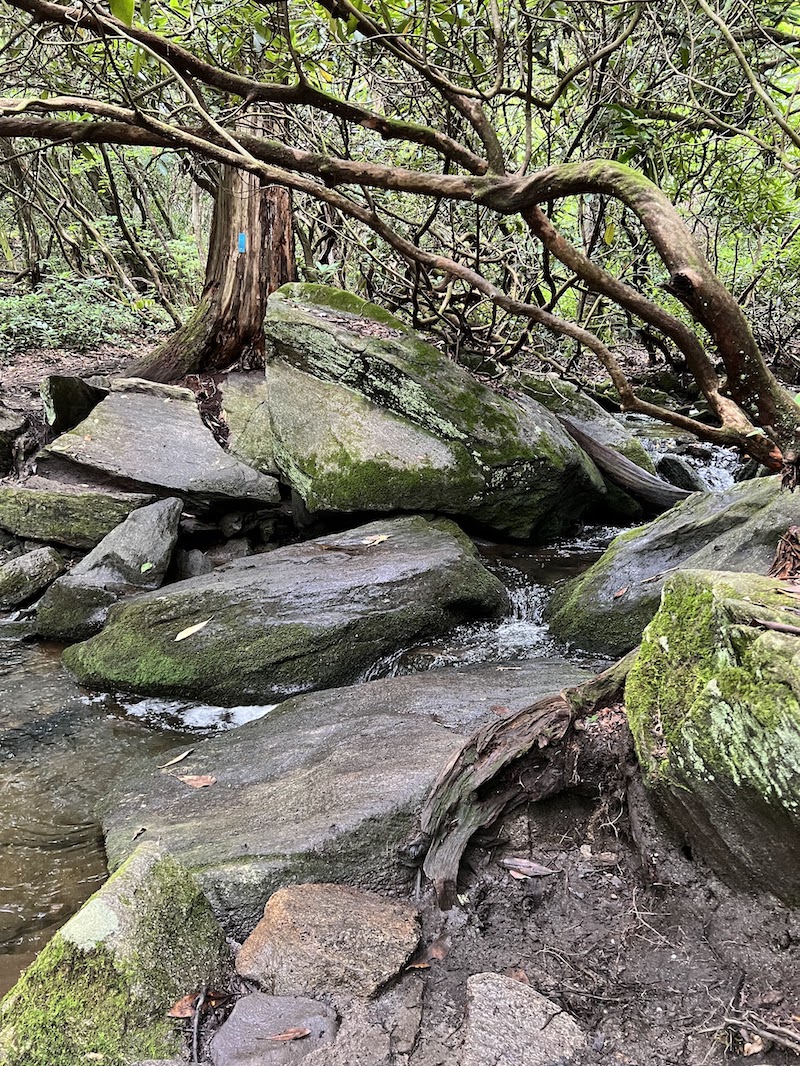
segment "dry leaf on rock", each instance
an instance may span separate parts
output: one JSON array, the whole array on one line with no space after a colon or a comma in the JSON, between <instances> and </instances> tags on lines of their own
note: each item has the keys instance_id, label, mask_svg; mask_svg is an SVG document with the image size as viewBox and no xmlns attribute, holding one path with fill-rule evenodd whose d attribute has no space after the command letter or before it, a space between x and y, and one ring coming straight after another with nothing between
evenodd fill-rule
<instances>
[{"instance_id":1,"label":"dry leaf on rock","mask_svg":"<svg viewBox=\"0 0 800 1066\"><path fill-rule=\"evenodd\" d=\"M211 617L201 622L188 627L177 634L174 640L176 642L181 641L194 634L202 629L210 623Z\"/></svg>"},{"instance_id":2,"label":"dry leaf on rock","mask_svg":"<svg viewBox=\"0 0 800 1066\"><path fill-rule=\"evenodd\" d=\"M498 715L502 716L510 713L510 709L508 706L497 704L490 706L490 711Z\"/></svg>"},{"instance_id":3,"label":"dry leaf on rock","mask_svg":"<svg viewBox=\"0 0 800 1066\"><path fill-rule=\"evenodd\" d=\"M619 589L614 593L612 599L616 599L622 596L627 592L629 587L626 586Z\"/></svg>"},{"instance_id":4,"label":"dry leaf on rock","mask_svg":"<svg viewBox=\"0 0 800 1066\"><path fill-rule=\"evenodd\" d=\"M158 768L163 769L174 765L182 761L190 755L194 750L194 748L190 748L171 759L167 762L158 766Z\"/></svg>"},{"instance_id":5,"label":"dry leaf on rock","mask_svg":"<svg viewBox=\"0 0 800 1066\"><path fill-rule=\"evenodd\" d=\"M376 534L363 539L360 543L370 546L380 544L390 539L390 534Z\"/></svg>"},{"instance_id":6,"label":"dry leaf on rock","mask_svg":"<svg viewBox=\"0 0 800 1066\"><path fill-rule=\"evenodd\" d=\"M310 1028L294 1027L286 1030L279 1034L272 1035L268 1038L275 1041L282 1041L287 1042L301 1039L310 1035Z\"/></svg>"},{"instance_id":7,"label":"dry leaf on rock","mask_svg":"<svg viewBox=\"0 0 800 1066\"><path fill-rule=\"evenodd\" d=\"M186 775L177 777L178 780L195 789L199 789L205 787L215 784L217 779L211 775Z\"/></svg>"}]
</instances>

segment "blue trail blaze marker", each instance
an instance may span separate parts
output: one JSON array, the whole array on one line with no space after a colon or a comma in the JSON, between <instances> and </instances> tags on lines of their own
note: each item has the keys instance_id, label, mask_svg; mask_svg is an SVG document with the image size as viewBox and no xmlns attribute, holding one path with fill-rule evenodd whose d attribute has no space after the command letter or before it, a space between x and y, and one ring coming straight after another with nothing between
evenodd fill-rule
<instances>
[{"instance_id":1,"label":"blue trail blaze marker","mask_svg":"<svg viewBox=\"0 0 800 1066\"><path fill-rule=\"evenodd\" d=\"M247 238L245 232L240 232L238 238L238 252L241 254L245 253L247 249Z\"/></svg>"}]
</instances>

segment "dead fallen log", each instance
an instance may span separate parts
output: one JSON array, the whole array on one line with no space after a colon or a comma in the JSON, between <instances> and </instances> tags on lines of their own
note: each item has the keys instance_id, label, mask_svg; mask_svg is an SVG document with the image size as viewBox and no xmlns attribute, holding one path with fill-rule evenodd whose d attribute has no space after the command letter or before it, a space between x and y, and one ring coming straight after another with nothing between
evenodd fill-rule
<instances>
[{"instance_id":1,"label":"dead fallen log","mask_svg":"<svg viewBox=\"0 0 800 1066\"><path fill-rule=\"evenodd\" d=\"M568 433L592 459L605 476L649 509L661 513L691 495L689 491L672 485L638 466L614 449L600 443L590 436L570 416L558 414L558 419Z\"/></svg>"},{"instance_id":2,"label":"dead fallen log","mask_svg":"<svg viewBox=\"0 0 800 1066\"><path fill-rule=\"evenodd\" d=\"M639 649L635 650L595 678L487 724L469 738L441 772L430 793L421 814L421 828L428 845L423 864L425 874L434 883L441 908L454 906L460 860L473 834L497 821L522 803L541 801L579 782L579 761L585 753L584 737L576 733L575 724L600 707L608 706L618 698Z\"/></svg>"}]
</instances>

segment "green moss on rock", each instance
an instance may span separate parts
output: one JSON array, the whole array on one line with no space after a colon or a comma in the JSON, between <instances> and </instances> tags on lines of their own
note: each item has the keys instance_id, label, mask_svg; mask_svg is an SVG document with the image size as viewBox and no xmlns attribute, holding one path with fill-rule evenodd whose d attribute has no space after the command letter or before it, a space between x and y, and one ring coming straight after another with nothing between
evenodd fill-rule
<instances>
[{"instance_id":1,"label":"green moss on rock","mask_svg":"<svg viewBox=\"0 0 800 1066\"><path fill-rule=\"evenodd\" d=\"M698 850L732 880L765 886L789 901L800 901L800 854L797 847L800 822L800 666L796 636L762 627L762 621L794 625L797 619L779 582L752 574L688 571L676 574L665 583L660 609L645 632L640 652L626 684L626 708L646 781Z\"/></svg>"},{"instance_id":2,"label":"green moss on rock","mask_svg":"<svg viewBox=\"0 0 800 1066\"><path fill-rule=\"evenodd\" d=\"M140 1059L172 1057L181 1043L172 1023L165 1018L166 1010L180 997L199 988L204 981L219 985L230 970L230 959L224 936L205 899L184 868L147 845L137 850L106 885L50 941L0 1005L0 1065L5 1066L70 1066L89 1061L121 1066Z\"/></svg>"}]
</instances>

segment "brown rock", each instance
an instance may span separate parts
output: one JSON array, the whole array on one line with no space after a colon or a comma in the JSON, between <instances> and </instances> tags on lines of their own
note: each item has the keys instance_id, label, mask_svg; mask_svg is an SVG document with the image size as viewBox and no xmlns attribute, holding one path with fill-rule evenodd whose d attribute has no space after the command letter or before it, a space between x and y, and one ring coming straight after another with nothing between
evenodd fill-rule
<instances>
[{"instance_id":1,"label":"brown rock","mask_svg":"<svg viewBox=\"0 0 800 1066\"><path fill-rule=\"evenodd\" d=\"M276 995L320 994L327 992L348 992L362 996L370 996L402 967L418 945L419 931L416 910L409 905L350 887L325 884L307 884L280 889L271 896L265 908L264 916L243 946L235 966L242 976L255 980L265 989Z\"/></svg>"}]
</instances>

